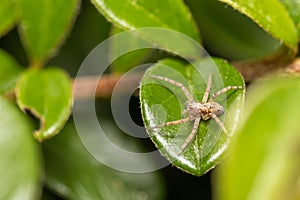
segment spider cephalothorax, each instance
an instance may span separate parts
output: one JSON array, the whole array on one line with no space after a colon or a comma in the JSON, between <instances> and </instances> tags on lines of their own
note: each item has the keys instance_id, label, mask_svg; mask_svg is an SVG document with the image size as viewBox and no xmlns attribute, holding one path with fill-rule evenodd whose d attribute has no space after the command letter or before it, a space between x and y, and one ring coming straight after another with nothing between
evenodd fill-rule
<instances>
[{"instance_id":1,"label":"spider cephalothorax","mask_svg":"<svg viewBox=\"0 0 300 200\"><path fill-rule=\"evenodd\" d=\"M192 116L195 118L199 116L204 120L208 120L209 119L214 115L218 116L223 114L224 112L224 107L219 104L215 102L202 103L196 102L188 102L187 105L186 112L190 115L188 116Z\"/></svg>"}]
</instances>

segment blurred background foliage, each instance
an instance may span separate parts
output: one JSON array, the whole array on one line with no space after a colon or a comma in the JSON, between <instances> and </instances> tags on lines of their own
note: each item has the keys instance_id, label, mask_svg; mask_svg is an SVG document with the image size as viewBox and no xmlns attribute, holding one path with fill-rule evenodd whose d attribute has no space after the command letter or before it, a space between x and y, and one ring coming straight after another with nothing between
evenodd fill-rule
<instances>
[{"instance_id":1,"label":"blurred background foliage","mask_svg":"<svg viewBox=\"0 0 300 200\"><path fill-rule=\"evenodd\" d=\"M122 197L138 199L212 199L211 172L199 177L192 176L179 170L171 165L152 174L145 175L146 184L141 186L137 179L115 171L96 163L83 149L75 135L69 133L75 133L71 118L62 133L53 139L45 142L41 147L43 149L46 185L43 189L42 196L43 200L73 199L87 199L96 197L109 200L110 196L102 196L96 192L100 186L111 186L112 191L120 191L115 198L121 199ZM263 58L277 51L282 44L250 19L229 6L225 5L218 1L194 0L185 0L197 22L201 35L204 48L213 56L220 57L230 61L245 60L254 60ZM56 56L49 60L48 66L60 66L68 72L71 77L75 76L83 60L94 47L117 31L96 9L89 0L82 0L81 8L73 29ZM6 34L0 38L0 48L10 53L23 66L28 66L29 62L19 36L16 26ZM110 99L96 99L96 108L99 119L114 123L110 107ZM132 95L129 107L132 118L138 125L143 125L140 112L140 106L138 97ZM87 190L90 196L84 196L76 193L76 185L72 184L72 179L80 170L81 183L86 183ZM166 52L152 51L146 54L145 58L139 64L156 61L167 56ZM134 143L138 143L146 152L156 149L149 139L138 140L132 139ZM83 153L77 159L70 159L76 151ZM122 131L116 130L117 137L121 137ZM91 183L102 183L93 187ZM103 173L103 178L95 175ZM113 178L122 177L121 181ZM117 60L114 65L119 65ZM293 14L296 20L297 15Z\"/></svg>"},{"instance_id":2,"label":"blurred background foliage","mask_svg":"<svg viewBox=\"0 0 300 200\"><path fill-rule=\"evenodd\" d=\"M112 25L99 13L89 0L83 0L80 11L70 35L55 57L49 61L49 66L59 66L67 70L70 75L74 77L76 75L77 71L87 54L97 45L104 40L109 37ZM169 166L157 172L161 175L162 184L166 185L161 187L165 189L166 194L160 194L166 197L162 199L198 199L199 195L205 198L210 199L211 194L210 177L209 173L200 178L195 177L185 173L171 166ZM7 34L0 38L0 47L13 55L22 66L27 66L28 62L25 51L19 37L17 28L14 28ZM106 99L98 99L96 104L99 115L104 119L112 120L112 115L110 109L110 100ZM140 114L138 97L132 97L130 107L133 120L142 125L142 120ZM59 194L58 194L48 187L44 187L42 200L57 200L62 199ZM153 150L154 147L151 141L144 141L149 150ZM54 163L51 165L58 165L56 170L60 172L60 163L54 159ZM74 168L70 164L69 168ZM87 180L90 177L86 176Z\"/></svg>"}]
</instances>

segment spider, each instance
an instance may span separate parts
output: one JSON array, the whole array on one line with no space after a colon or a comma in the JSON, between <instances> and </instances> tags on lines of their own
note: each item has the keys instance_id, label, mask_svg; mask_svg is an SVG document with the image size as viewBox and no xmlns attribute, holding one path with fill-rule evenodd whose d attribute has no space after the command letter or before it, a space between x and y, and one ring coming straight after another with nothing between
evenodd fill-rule
<instances>
[{"instance_id":1,"label":"spider","mask_svg":"<svg viewBox=\"0 0 300 200\"><path fill-rule=\"evenodd\" d=\"M199 124L201 119L206 120L213 118L222 129L224 133L228 135L228 133L222 121L217 117L224 113L224 107L218 103L214 102L214 99L220 95L232 89L240 90L245 88L241 86L228 86L212 94L208 102L208 98L210 93L212 82L212 74L210 74L208 78L207 86L201 102L198 102L194 100L193 96L185 86L181 83L171 79L165 77L154 75L150 75L150 77L164 81L176 86L180 88L185 95L187 99L186 103L186 107L183 111L183 114L187 114L188 116L182 119L173 121L167 122L163 124L149 128L152 129L159 128L169 126L180 124L191 121L194 121L193 127L191 132L188 136L183 145L181 147L178 156L180 156L191 142L195 136L197 132Z\"/></svg>"}]
</instances>

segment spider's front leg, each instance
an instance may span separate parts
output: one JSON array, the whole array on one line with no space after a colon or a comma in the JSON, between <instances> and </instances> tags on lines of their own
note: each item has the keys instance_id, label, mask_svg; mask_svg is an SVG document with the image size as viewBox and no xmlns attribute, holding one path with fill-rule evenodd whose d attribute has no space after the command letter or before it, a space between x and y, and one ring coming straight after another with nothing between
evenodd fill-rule
<instances>
[{"instance_id":1,"label":"spider's front leg","mask_svg":"<svg viewBox=\"0 0 300 200\"><path fill-rule=\"evenodd\" d=\"M217 97L225 93L230 90L241 90L245 88L242 86L228 86L216 92L211 96L210 101L211 102Z\"/></svg>"},{"instance_id":2,"label":"spider's front leg","mask_svg":"<svg viewBox=\"0 0 300 200\"><path fill-rule=\"evenodd\" d=\"M165 77L154 75L150 75L150 77L164 81L169 83L181 89L182 91L185 95L189 102L190 101L194 101L193 98L193 96L185 86L181 83L171 79Z\"/></svg>"},{"instance_id":3,"label":"spider's front leg","mask_svg":"<svg viewBox=\"0 0 300 200\"><path fill-rule=\"evenodd\" d=\"M202 99L202 103L206 103L208 99L212 84L212 73L210 73L208 79L206 89Z\"/></svg>"}]
</instances>

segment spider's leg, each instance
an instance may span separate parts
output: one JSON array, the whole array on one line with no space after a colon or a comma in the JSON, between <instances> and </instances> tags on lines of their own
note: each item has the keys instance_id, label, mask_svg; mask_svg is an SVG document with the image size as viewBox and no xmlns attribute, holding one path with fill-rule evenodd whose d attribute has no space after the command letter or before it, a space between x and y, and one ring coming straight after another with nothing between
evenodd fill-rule
<instances>
[{"instance_id":1,"label":"spider's leg","mask_svg":"<svg viewBox=\"0 0 300 200\"><path fill-rule=\"evenodd\" d=\"M212 81L212 73L210 73L208 78L207 85L205 92L202 99L202 103L206 103L208 99L209 94L211 89Z\"/></svg>"},{"instance_id":2,"label":"spider's leg","mask_svg":"<svg viewBox=\"0 0 300 200\"><path fill-rule=\"evenodd\" d=\"M194 119L190 117L188 117L178 120L168 122L154 127L150 127L150 131L151 130L158 128L161 128L167 126L175 125L180 124L194 120Z\"/></svg>"},{"instance_id":3,"label":"spider's leg","mask_svg":"<svg viewBox=\"0 0 300 200\"><path fill-rule=\"evenodd\" d=\"M230 90L236 89L237 90L241 90L245 88L242 86L228 86L214 93L211 97L210 101L212 101L217 97L222 94L225 93Z\"/></svg>"},{"instance_id":4,"label":"spider's leg","mask_svg":"<svg viewBox=\"0 0 300 200\"><path fill-rule=\"evenodd\" d=\"M202 117L197 117L194 122L193 128L190 134L187 138L185 142L181 147L180 152L179 150L178 156L180 156L191 142L192 140L195 136L197 132L198 128L201 118Z\"/></svg>"},{"instance_id":5,"label":"spider's leg","mask_svg":"<svg viewBox=\"0 0 300 200\"><path fill-rule=\"evenodd\" d=\"M187 97L188 101L194 101L193 98L192 94L189 91L182 83L176 81L165 77L154 75L150 75L150 77L162 80L176 86L180 88L185 95Z\"/></svg>"},{"instance_id":6,"label":"spider's leg","mask_svg":"<svg viewBox=\"0 0 300 200\"><path fill-rule=\"evenodd\" d=\"M211 115L211 116L218 124L222 129L225 134L230 137L222 121L214 114Z\"/></svg>"}]
</instances>

